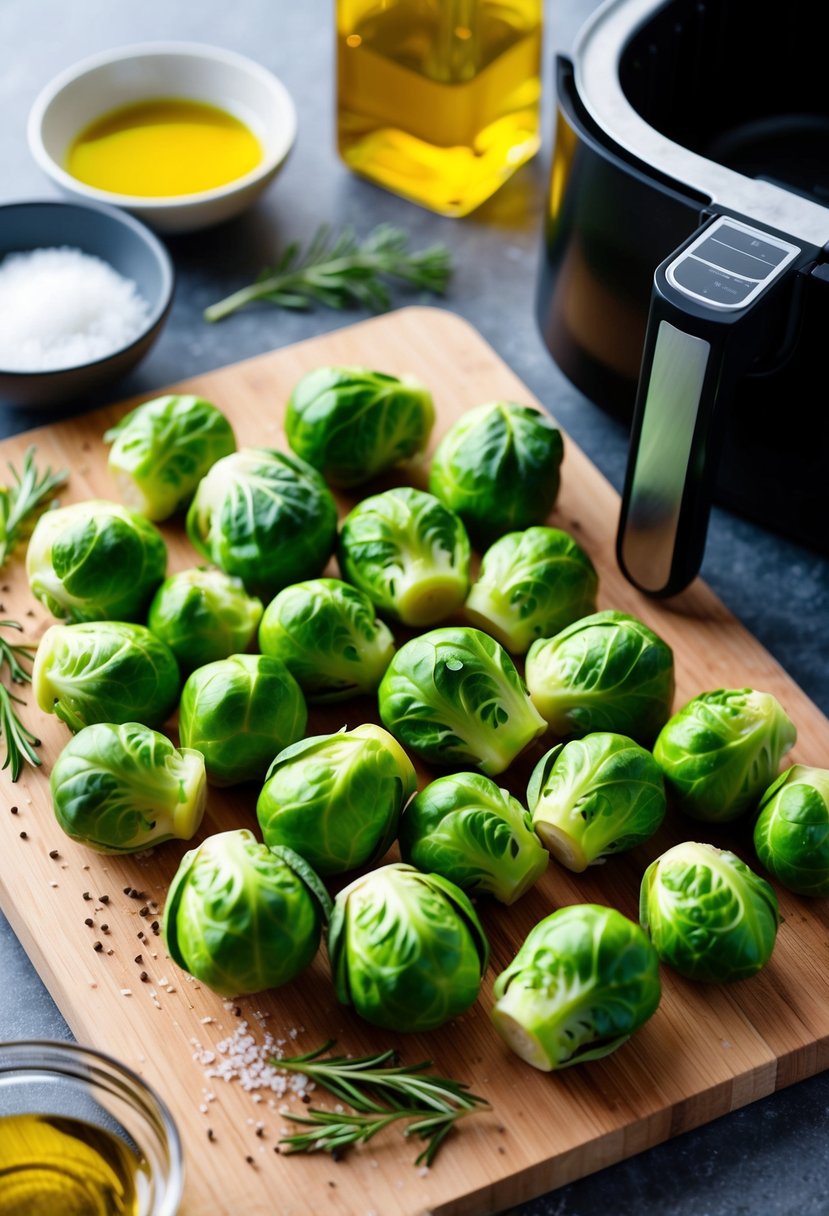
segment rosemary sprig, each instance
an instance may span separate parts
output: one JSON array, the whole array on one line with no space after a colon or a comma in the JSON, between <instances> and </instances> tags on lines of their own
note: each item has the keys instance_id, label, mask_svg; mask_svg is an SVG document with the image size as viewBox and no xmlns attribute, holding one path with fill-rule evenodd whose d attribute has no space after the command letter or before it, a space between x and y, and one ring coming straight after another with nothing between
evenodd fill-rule
<instances>
[{"instance_id":1,"label":"rosemary sprig","mask_svg":"<svg viewBox=\"0 0 829 1216\"><path fill-rule=\"evenodd\" d=\"M13 682L18 684L31 682L31 669L23 666L23 662L31 662L36 648L28 644L13 644L0 635L0 671L4 665L8 666L10 676ZM0 628L11 628L23 633L23 627L19 622L10 619L0 620Z\"/></svg>"},{"instance_id":2,"label":"rosemary sprig","mask_svg":"<svg viewBox=\"0 0 829 1216\"><path fill-rule=\"evenodd\" d=\"M490 1107L485 1099L470 1092L465 1083L426 1073L432 1061L425 1061L409 1066L398 1064L397 1052L390 1050L374 1055L352 1058L341 1056L320 1057L335 1044L329 1042L307 1054L274 1061L274 1066L303 1073L352 1107L353 1111L336 1112L313 1108L302 1114L286 1114L289 1120L312 1129L283 1137L280 1141L286 1152L340 1151L359 1143L364 1143L396 1121L407 1120L404 1136L418 1136L428 1142L414 1164L430 1165L444 1140L459 1119Z\"/></svg>"},{"instance_id":3,"label":"rosemary sprig","mask_svg":"<svg viewBox=\"0 0 829 1216\"><path fill-rule=\"evenodd\" d=\"M0 736L5 742L5 756L2 769L10 768L12 781L17 782L24 763L28 763L35 767L41 766L41 759L34 750L41 741L25 726L15 708L15 704L24 705L22 699L14 694L0 682ZM31 683L31 669L23 664L32 660L34 647L20 643L12 643L0 635L0 673L4 666L8 667L10 678L16 684ZM23 632L19 622L8 619L0 621L0 627L10 628Z\"/></svg>"},{"instance_id":4,"label":"rosemary sprig","mask_svg":"<svg viewBox=\"0 0 829 1216\"><path fill-rule=\"evenodd\" d=\"M449 250L443 245L434 245L419 251L410 251L408 233L391 225L380 224L361 241L350 226L334 234L327 225L321 225L303 252L299 242L293 242L286 247L274 268L264 270L254 282L204 310L205 321L216 322L254 301L265 301L286 309L305 309L316 303L335 309L358 305L379 313L390 307L391 297L385 280L397 280L410 286L438 294L446 290L451 271Z\"/></svg>"},{"instance_id":5,"label":"rosemary sprig","mask_svg":"<svg viewBox=\"0 0 829 1216\"><path fill-rule=\"evenodd\" d=\"M53 472L49 467L42 471L38 470L35 463L36 445L30 445L25 452L21 472L17 470L10 461L8 465L12 478L11 485L0 487L0 567L1 569L18 541L22 539L37 512L47 505L54 492L67 481L68 473L64 471Z\"/></svg>"}]
</instances>

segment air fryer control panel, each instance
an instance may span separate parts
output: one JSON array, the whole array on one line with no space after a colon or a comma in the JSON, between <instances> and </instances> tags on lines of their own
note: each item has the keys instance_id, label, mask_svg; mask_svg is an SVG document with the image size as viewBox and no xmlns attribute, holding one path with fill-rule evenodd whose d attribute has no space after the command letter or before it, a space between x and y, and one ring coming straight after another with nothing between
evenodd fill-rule
<instances>
[{"instance_id":1,"label":"air fryer control panel","mask_svg":"<svg viewBox=\"0 0 829 1216\"><path fill-rule=\"evenodd\" d=\"M800 247L727 217L720 217L695 238L666 268L666 278L671 285L684 295L718 310L735 310L747 307L778 278L801 251Z\"/></svg>"}]
</instances>

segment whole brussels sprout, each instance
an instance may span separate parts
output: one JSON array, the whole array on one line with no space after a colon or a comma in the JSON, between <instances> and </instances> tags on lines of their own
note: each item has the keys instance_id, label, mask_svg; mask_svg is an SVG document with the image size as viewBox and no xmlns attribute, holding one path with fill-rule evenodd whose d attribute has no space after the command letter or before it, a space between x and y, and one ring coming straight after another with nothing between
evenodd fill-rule
<instances>
[{"instance_id":1,"label":"whole brussels sprout","mask_svg":"<svg viewBox=\"0 0 829 1216\"><path fill-rule=\"evenodd\" d=\"M170 646L183 672L189 672L200 666L247 650L255 636L263 611L262 600L248 595L241 580L216 569L194 568L176 573L165 580L158 589L150 605L147 626Z\"/></svg>"},{"instance_id":2,"label":"whole brussels sprout","mask_svg":"<svg viewBox=\"0 0 829 1216\"><path fill-rule=\"evenodd\" d=\"M352 1005L358 1014L372 1024L399 1032L432 1030L468 1009L476 1001L489 956L489 944L470 900L457 886L436 874L424 874L404 863L393 863L371 871L353 881L336 895L328 933L328 950L338 999L342 1004Z\"/></svg>"},{"instance_id":3,"label":"whole brussels sprout","mask_svg":"<svg viewBox=\"0 0 829 1216\"><path fill-rule=\"evenodd\" d=\"M720 983L751 977L769 961L775 944L779 920L778 899L771 885L732 852L706 843L687 841L670 848L647 867L640 887L640 922L651 938L661 960L688 979Z\"/></svg>"},{"instance_id":4,"label":"whole brussels sprout","mask_svg":"<svg viewBox=\"0 0 829 1216\"><path fill-rule=\"evenodd\" d=\"M574 621L595 612L598 575L590 558L573 538L559 529L538 526L504 535L487 549L483 556L477 581L472 586L465 604L465 614L471 623L489 633L514 654L524 654L532 642L540 638L549 638Z\"/></svg>"},{"instance_id":5,"label":"whole brussels sprout","mask_svg":"<svg viewBox=\"0 0 829 1216\"><path fill-rule=\"evenodd\" d=\"M219 995L231 997L252 994L287 984L309 965L319 949L323 924L330 912L330 900L320 880L305 860L286 848L271 849L257 841L248 829L236 829L212 835L183 857L169 889L162 920L163 942L173 962Z\"/></svg>"},{"instance_id":6,"label":"whole brussels sprout","mask_svg":"<svg viewBox=\"0 0 829 1216\"><path fill-rule=\"evenodd\" d=\"M429 762L445 767L475 767L491 777L505 770L531 741L546 731L544 720L534 707L512 659L498 643L482 631L466 627L434 629L405 643L394 655L379 687L379 713L384 726L409 750Z\"/></svg>"},{"instance_id":7,"label":"whole brussels sprout","mask_svg":"<svg viewBox=\"0 0 829 1216\"><path fill-rule=\"evenodd\" d=\"M816 897L829 897L829 770L803 765L794 765L783 772L762 795L753 834L754 846L761 864L786 888L801 895Z\"/></svg>"},{"instance_id":8,"label":"whole brussels sprout","mask_svg":"<svg viewBox=\"0 0 829 1216\"><path fill-rule=\"evenodd\" d=\"M549 856L533 831L528 812L506 789L501 789L490 778L478 773L447 774L431 782L412 799L402 817L399 839L402 859L422 871L438 873L470 894L485 893L509 906L534 885L547 868Z\"/></svg>"},{"instance_id":9,"label":"whole brussels sprout","mask_svg":"<svg viewBox=\"0 0 829 1216\"><path fill-rule=\"evenodd\" d=\"M379 611L412 627L423 627L444 620L463 604L469 588L470 545L466 531L459 517L432 495L404 485L364 499L344 519L339 535L338 561L344 577L367 595Z\"/></svg>"},{"instance_id":10,"label":"whole brussels sprout","mask_svg":"<svg viewBox=\"0 0 829 1216\"><path fill-rule=\"evenodd\" d=\"M145 626L122 622L100 621L50 627L40 640L33 665L32 682L38 706L42 711L55 714L74 732L96 723L115 723L140 722L154 729L163 725L176 708L181 684L179 671L173 652Z\"/></svg>"},{"instance_id":11,"label":"whole brussels sprout","mask_svg":"<svg viewBox=\"0 0 829 1216\"><path fill-rule=\"evenodd\" d=\"M386 624L376 617L374 605L362 591L338 579L318 578L291 585L279 592L266 608L258 633L260 652L282 660L299 683L309 703L332 703L375 692L395 649L394 637Z\"/></svg>"},{"instance_id":12,"label":"whole brussels sprout","mask_svg":"<svg viewBox=\"0 0 829 1216\"><path fill-rule=\"evenodd\" d=\"M302 737L307 723L307 708L300 688L283 663L268 656L237 654L196 669L186 680L181 695L179 718L179 735L183 745L203 753L209 784L220 787L251 781L262 781L272 760L284 748Z\"/></svg>"},{"instance_id":13,"label":"whole brussels sprout","mask_svg":"<svg viewBox=\"0 0 829 1216\"><path fill-rule=\"evenodd\" d=\"M198 553L228 574L239 577L251 594L269 598L291 583L319 574L332 554L336 535L337 513L333 497L319 473L297 457L266 448L243 448L217 461L199 483L187 514L187 535Z\"/></svg>"},{"instance_id":14,"label":"whole brussels sprout","mask_svg":"<svg viewBox=\"0 0 829 1216\"><path fill-rule=\"evenodd\" d=\"M580 904L563 907L538 923L530 932L510 965L497 976L494 987L495 1003L491 1016L496 1029L517 1056L541 1071L551 1071L605 1057L620 1048L657 1010L661 997L658 954L642 929L614 908L593 904Z\"/></svg>"},{"instance_id":15,"label":"whole brussels sprout","mask_svg":"<svg viewBox=\"0 0 829 1216\"><path fill-rule=\"evenodd\" d=\"M781 759L795 743L797 734L794 724L772 694L744 688L703 692L686 703L662 728L654 746L654 755L663 772L671 801L685 814L695 819L710 822L732 821L756 806L761 796L778 771Z\"/></svg>"},{"instance_id":16,"label":"whole brussels sprout","mask_svg":"<svg viewBox=\"0 0 829 1216\"><path fill-rule=\"evenodd\" d=\"M32 593L54 616L73 622L108 620L136 620L144 614L150 599L166 573L167 547L159 531L145 519L116 503L96 499L77 503L45 512L36 523L26 551L26 571Z\"/></svg>"},{"instance_id":17,"label":"whole brussels sprout","mask_svg":"<svg viewBox=\"0 0 829 1216\"><path fill-rule=\"evenodd\" d=\"M609 732L596 732L554 747L539 761L531 776L526 796L533 828L554 857L571 871L580 872L614 854L633 848L655 834L666 814L666 798L661 770L651 753L626 736Z\"/></svg>"},{"instance_id":18,"label":"whole brussels sprout","mask_svg":"<svg viewBox=\"0 0 829 1216\"><path fill-rule=\"evenodd\" d=\"M563 437L555 422L540 410L508 401L493 401L468 411L449 428L436 449L430 467L429 490L462 518L473 542L480 547L490 544L503 534L544 522L555 504L560 486L560 467L563 457Z\"/></svg>"},{"instance_id":19,"label":"whole brussels sprout","mask_svg":"<svg viewBox=\"0 0 829 1216\"><path fill-rule=\"evenodd\" d=\"M436 416L431 393L411 376L398 377L361 367L325 366L317 368L304 375L295 386L288 402L285 423L286 436L293 451L322 473L330 484L346 487L360 485L422 451L427 445Z\"/></svg>"},{"instance_id":20,"label":"whole brussels sprout","mask_svg":"<svg viewBox=\"0 0 829 1216\"><path fill-rule=\"evenodd\" d=\"M266 845L285 845L298 851L321 875L338 874L375 860L386 852L395 837L401 810L416 788L416 774L411 761L393 737L377 725L365 724L351 730L306 738L282 750L271 764L255 810Z\"/></svg>"},{"instance_id":21,"label":"whole brussels sprout","mask_svg":"<svg viewBox=\"0 0 829 1216\"><path fill-rule=\"evenodd\" d=\"M140 723L130 722L122 724L100 723L85 727L64 746L51 772L50 784L53 807L58 824L70 838L105 853L132 853L174 838L189 840L201 825L206 799L205 763L200 752L178 748L165 736Z\"/></svg>"},{"instance_id":22,"label":"whole brussels sprout","mask_svg":"<svg viewBox=\"0 0 829 1216\"><path fill-rule=\"evenodd\" d=\"M641 621L625 613L607 610L579 619L553 637L533 642L526 657L525 675L532 702L559 737L578 737L598 730L628 735L642 746L649 746L670 715L675 687L672 649Z\"/></svg>"},{"instance_id":23,"label":"whole brussels sprout","mask_svg":"<svg viewBox=\"0 0 829 1216\"><path fill-rule=\"evenodd\" d=\"M108 457L108 469L124 501L135 511L151 520L163 521L189 503L200 480L217 460L236 450L235 434L228 419L215 405L197 396L170 394L145 402L130 412L104 434L104 441L112 445Z\"/></svg>"}]
</instances>

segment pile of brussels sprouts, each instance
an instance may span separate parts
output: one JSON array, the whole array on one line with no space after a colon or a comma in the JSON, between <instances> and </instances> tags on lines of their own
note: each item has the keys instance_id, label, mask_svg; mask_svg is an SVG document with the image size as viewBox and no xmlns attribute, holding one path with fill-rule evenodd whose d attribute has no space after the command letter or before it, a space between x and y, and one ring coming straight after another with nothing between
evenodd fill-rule
<instances>
[{"instance_id":1,"label":"pile of brussels sprouts","mask_svg":"<svg viewBox=\"0 0 829 1216\"><path fill-rule=\"evenodd\" d=\"M287 984L310 965L324 938L336 996L371 1024L401 1032L434 1029L469 1008L478 997L491 952L474 901L514 905L554 863L576 874L652 840L669 812L683 822L725 824L755 815L756 857L778 883L804 895L829 896L829 771L797 765L777 774L796 737L795 727L773 695L746 688L703 692L674 713L674 654L662 638L627 612L597 609L598 573L574 537L545 523L558 495L564 441L553 419L530 407L498 400L469 411L442 437L427 470L424 463L436 416L430 391L419 382L357 367L324 367L302 376L289 399L284 429L290 451L238 446L229 422L215 405L195 396L167 396L140 405L107 434L109 471L122 502L91 500L50 511L36 525L26 553L30 589L56 618L38 647L32 680L40 709L57 714L71 732L50 776L55 817L67 835L99 851L127 853L198 834L211 787L240 787L258 826L213 833L184 854L168 892L162 927L173 962L220 994L237 996ZM656 857L643 872L639 924L609 906L585 902L550 911L495 980L494 1026L518 1055L540 1070L556 1069L613 1052L653 1015L661 999L660 963L693 980L722 982L754 975L771 957L780 917L771 884L729 850L691 838ZM166 542L157 525L181 513L194 551L193 568L168 574ZM313 713L327 704L364 719L333 732L315 732ZM340 521L330 486L361 494ZM516 790L515 761L537 754L526 790ZM414 761L425 763L430 779L419 783ZM400 860L383 861L396 842ZM495 780L510 771L511 791Z\"/></svg>"}]
</instances>

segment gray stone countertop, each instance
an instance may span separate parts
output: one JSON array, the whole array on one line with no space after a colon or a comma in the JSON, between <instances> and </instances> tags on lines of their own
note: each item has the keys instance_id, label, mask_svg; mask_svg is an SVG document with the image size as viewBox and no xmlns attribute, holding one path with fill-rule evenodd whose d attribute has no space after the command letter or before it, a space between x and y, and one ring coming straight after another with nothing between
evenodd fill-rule
<instances>
[{"instance_id":1,"label":"gray stone countertop","mask_svg":"<svg viewBox=\"0 0 829 1216\"><path fill-rule=\"evenodd\" d=\"M37 92L57 71L98 50L141 41L180 39L218 44L254 57L281 76L298 106L298 141L282 174L248 215L211 231L167 240L177 273L176 295L167 328L145 362L99 402L123 398L360 320L362 313L250 311L208 328L201 316L204 306L250 280L287 240L308 238L320 222L353 224L361 234L382 220L407 227L415 247L442 240L451 247L457 269L448 296L440 304L468 318L543 402L617 489L621 488L627 449L626 431L573 388L553 364L537 332L533 311L542 217L552 139L554 51L565 51L596 0L555 0L546 2L544 140L540 155L476 213L462 221L437 217L352 176L337 159L334 140L333 4L328 0L239 0L234 5L215 0L72 0L3 0L0 4L0 201L58 197L29 157L25 132L28 110ZM522 1216L738 1216L821 1216L829 1211L829 1154L825 1129L829 1105L829 1076L822 1074L526 1205ZM720 510L714 510L701 576L823 710L829 713L829 666L825 633L829 620L829 561ZM0 916L0 1039L72 1037L7 923ZM53 417L0 406L0 434L12 434ZM411 296L396 296L396 304L415 302Z\"/></svg>"}]
</instances>

